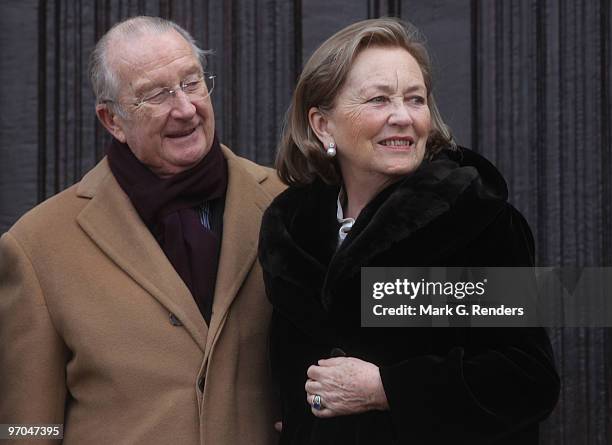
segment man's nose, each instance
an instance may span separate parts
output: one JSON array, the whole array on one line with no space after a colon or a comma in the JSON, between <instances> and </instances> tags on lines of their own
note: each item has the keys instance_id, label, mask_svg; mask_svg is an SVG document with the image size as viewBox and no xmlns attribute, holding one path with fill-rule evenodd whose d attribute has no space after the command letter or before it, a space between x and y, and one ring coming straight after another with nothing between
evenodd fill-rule
<instances>
[{"instance_id":1,"label":"man's nose","mask_svg":"<svg viewBox=\"0 0 612 445\"><path fill-rule=\"evenodd\" d=\"M187 119L192 118L196 111L196 108L191 99L187 94L180 89L178 89L171 98L171 112L172 117L179 119Z\"/></svg>"}]
</instances>

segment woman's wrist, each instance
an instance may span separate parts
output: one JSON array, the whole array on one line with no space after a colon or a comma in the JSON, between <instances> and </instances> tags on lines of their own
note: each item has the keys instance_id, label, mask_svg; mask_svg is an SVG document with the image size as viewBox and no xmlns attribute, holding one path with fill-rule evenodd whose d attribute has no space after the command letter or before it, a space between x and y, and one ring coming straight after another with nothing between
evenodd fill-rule
<instances>
[{"instance_id":1,"label":"woman's wrist","mask_svg":"<svg viewBox=\"0 0 612 445\"><path fill-rule=\"evenodd\" d=\"M389 410L388 402L380 374L380 370L377 366L374 378L374 385L372 393L372 402L371 409L374 410L386 411Z\"/></svg>"}]
</instances>

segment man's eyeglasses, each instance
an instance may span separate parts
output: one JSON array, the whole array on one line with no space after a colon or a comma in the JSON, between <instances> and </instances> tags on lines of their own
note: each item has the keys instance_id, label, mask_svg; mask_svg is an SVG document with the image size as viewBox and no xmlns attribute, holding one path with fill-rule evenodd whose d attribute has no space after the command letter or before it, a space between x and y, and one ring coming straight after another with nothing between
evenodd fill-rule
<instances>
[{"instance_id":1,"label":"man's eyeglasses","mask_svg":"<svg viewBox=\"0 0 612 445\"><path fill-rule=\"evenodd\" d=\"M180 90L192 100L202 100L208 98L211 94L214 88L214 80L216 76L208 73L192 76L186 78L176 87L171 88L165 87L155 89L146 93L143 97L136 101L126 103L110 100L103 101L108 102L119 103L123 105L131 105L138 109L146 105L151 106L160 111L171 103L171 98L175 98L179 90Z\"/></svg>"}]
</instances>

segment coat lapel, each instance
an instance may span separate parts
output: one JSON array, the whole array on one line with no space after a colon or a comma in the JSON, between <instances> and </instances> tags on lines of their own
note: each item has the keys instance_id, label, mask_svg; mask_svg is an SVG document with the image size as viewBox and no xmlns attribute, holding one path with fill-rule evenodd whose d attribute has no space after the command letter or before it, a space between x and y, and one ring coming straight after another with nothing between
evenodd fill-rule
<instances>
[{"instance_id":1,"label":"coat lapel","mask_svg":"<svg viewBox=\"0 0 612 445\"><path fill-rule=\"evenodd\" d=\"M453 160L444 158L424 164L421 168L401 182L388 194L382 193L363 209L351 231L330 264L322 296L323 305L329 309L332 297L329 289L334 286L341 286L342 280L359 273L361 268L370 265L372 259L386 252L395 244L401 243L409 252L411 239L415 233L454 209L453 218L455 227L468 227L462 236L453 236L454 242L441 245L438 238L429 240L432 249L421 253L421 265L430 264L436 258L443 258L485 228L505 205L507 194L505 182L501 176L495 178L498 182L484 184L482 176L475 167L468 165L462 166ZM458 201L461 209L457 211Z\"/></svg>"},{"instance_id":2,"label":"coat lapel","mask_svg":"<svg viewBox=\"0 0 612 445\"><path fill-rule=\"evenodd\" d=\"M372 260L400 242L406 247L414 234L453 209L461 196L463 213L455 217L470 220L470 231L477 232L487 225L505 203L507 194L503 179L495 177L490 185L485 186L477 169L469 165L462 165L455 160L444 157L425 164L418 171L381 193L363 209L347 238L332 258L325 274L321 297L324 308L329 309L332 297L331 288L342 287L344 280L359 273L361 267L368 266ZM307 239L297 243L285 221L302 220L306 227L317 227L317 221L323 221L318 212L332 212L325 203L336 203L337 188L326 186L322 187L314 183L308 187L311 193L306 193L299 202L289 199L276 200L269 212L272 218L265 244L286 250L291 247L292 253L286 256L287 261L267 262L265 270L272 275L280 275L307 288L312 285L317 286L316 274L307 266L313 259L308 253L310 244L321 241L316 239ZM432 240L432 251L421 253L440 256L443 249L451 250L456 246L450 245L433 247L436 240ZM479 218L475 221L470 210L478 211ZM427 263L431 260L424 256L420 259ZM317 200L310 204L302 205L312 199ZM459 239L468 238L469 234L465 232L465 237L455 237ZM290 214L288 218L281 218L285 214ZM285 196L293 191L286 191Z\"/></svg>"},{"instance_id":3,"label":"coat lapel","mask_svg":"<svg viewBox=\"0 0 612 445\"><path fill-rule=\"evenodd\" d=\"M423 165L420 169L404 180L389 193L383 192L364 208L343 244L331 262L328 273L325 288L342 276L349 276L362 267L370 263L370 259L388 250L390 246L401 240L407 240L417 231L449 211L461 194L478 179L478 172L473 167L460 167L452 161L443 160ZM323 292L323 302L327 307L330 303L328 292Z\"/></svg>"},{"instance_id":4,"label":"coat lapel","mask_svg":"<svg viewBox=\"0 0 612 445\"><path fill-rule=\"evenodd\" d=\"M170 263L156 241L138 215L127 197L110 172L106 159L84 178L77 192L79 196L92 198L77 217L77 222L99 248L119 267L163 305L169 313L175 314L199 346L204 352L207 336L207 327L190 292Z\"/></svg>"},{"instance_id":5,"label":"coat lapel","mask_svg":"<svg viewBox=\"0 0 612 445\"><path fill-rule=\"evenodd\" d=\"M228 149L222 146L223 151L228 163L228 186L226 194L221 251L218 268L213 305L213 310L206 349L207 357L225 321L228 309L236 296L256 258L261 217L272 198L259 184L267 177L267 173L261 173L261 177L256 177L245 169L241 164L241 160Z\"/></svg>"}]
</instances>

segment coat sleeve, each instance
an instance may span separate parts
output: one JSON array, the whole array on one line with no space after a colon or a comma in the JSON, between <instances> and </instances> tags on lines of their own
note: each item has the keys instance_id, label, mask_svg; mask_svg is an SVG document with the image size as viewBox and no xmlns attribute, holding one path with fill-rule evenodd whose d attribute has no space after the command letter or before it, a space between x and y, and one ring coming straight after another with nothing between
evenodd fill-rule
<instances>
[{"instance_id":1,"label":"coat sleeve","mask_svg":"<svg viewBox=\"0 0 612 445\"><path fill-rule=\"evenodd\" d=\"M446 344L437 348L438 354L412 357L402 362L380 368L381 377L388 400L393 424L401 443L491 443L512 437L510 443L537 443L537 423L551 412L557 401L560 384L554 365L552 350L548 336L543 328L447 328ZM509 205L467 250L463 259L467 266L533 266L533 238L528 226L520 214ZM528 439L520 434L531 434Z\"/></svg>"},{"instance_id":2,"label":"coat sleeve","mask_svg":"<svg viewBox=\"0 0 612 445\"><path fill-rule=\"evenodd\" d=\"M64 423L64 409L66 397L65 368L67 354L64 344L53 325L36 272L30 260L15 237L10 232L3 235L0 241L0 413L0 423L5 424L12 423L29 424L33 423L60 424ZM34 443L41 444L46 442L35 439Z\"/></svg>"}]
</instances>

